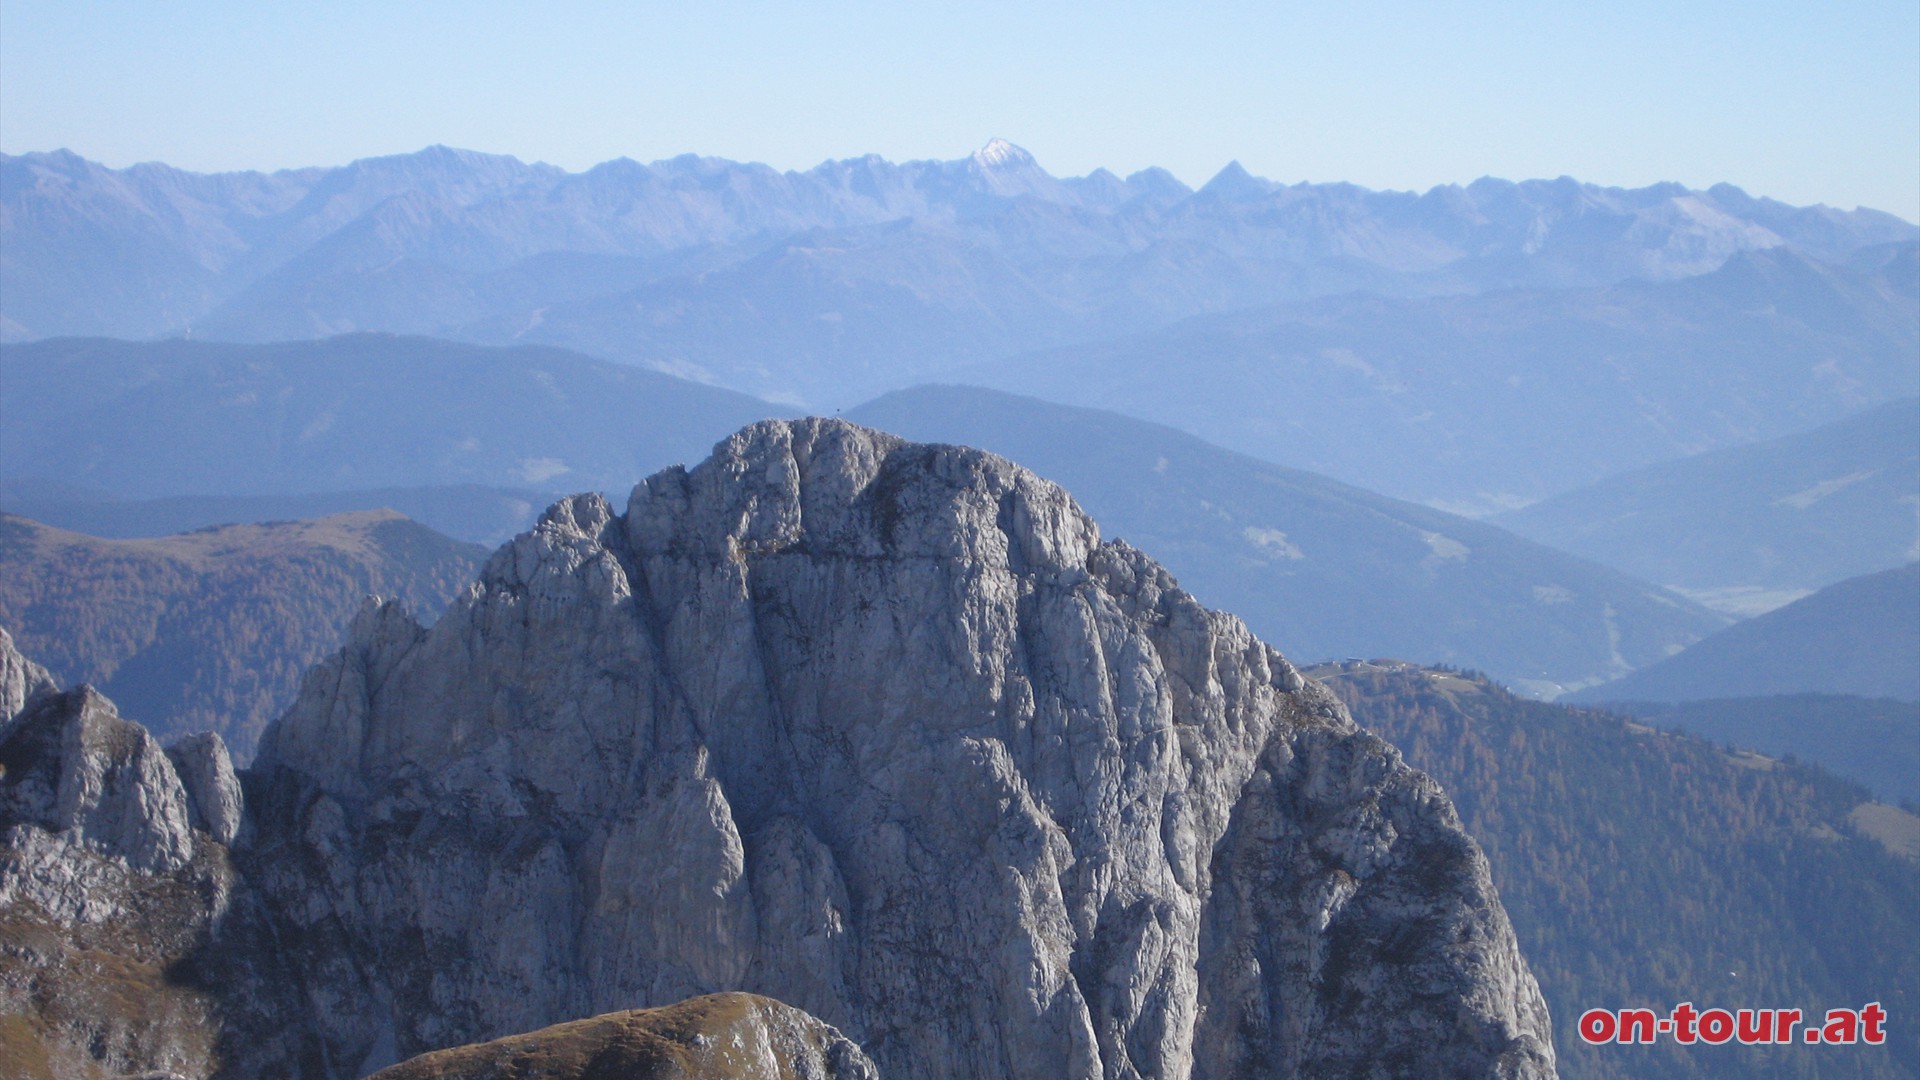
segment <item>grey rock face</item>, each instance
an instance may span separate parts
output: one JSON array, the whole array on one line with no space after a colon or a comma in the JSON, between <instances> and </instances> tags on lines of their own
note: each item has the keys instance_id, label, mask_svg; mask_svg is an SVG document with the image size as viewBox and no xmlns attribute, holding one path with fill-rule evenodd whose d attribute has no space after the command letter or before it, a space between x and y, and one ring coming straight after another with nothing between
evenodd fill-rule
<instances>
[{"instance_id":1,"label":"grey rock face","mask_svg":"<svg viewBox=\"0 0 1920 1080\"><path fill-rule=\"evenodd\" d=\"M311 673L298 702L261 744L249 872L284 924L328 1060L374 1068L402 1055L727 988L786 1000L848 1033L889 1076L1088 1078L1362 1075L1552 1076L1547 1014L1478 854L1442 793L1233 617L1202 609L1145 555L1100 536L1064 491L998 458L961 448L915 445L832 420L748 427L696 469L661 472L635 489L623 516L595 495L570 498L494 556L477 584L428 632L390 604L363 610L345 649Z\"/></svg>"},{"instance_id":2,"label":"grey rock face","mask_svg":"<svg viewBox=\"0 0 1920 1080\"><path fill-rule=\"evenodd\" d=\"M49 672L42 666L27 659L18 652L11 637L4 628L0 628L0 734L4 734L7 724L29 705L58 690Z\"/></svg>"},{"instance_id":3,"label":"grey rock face","mask_svg":"<svg viewBox=\"0 0 1920 1080\"><path fill-rule=\"evenodd\" d=\"M239 834L243 817L244 795L224 740L214 731L186 736L167 749L167 755L189 797L193 825L208 832L217 843L232 846Z\"/></svg>"},{"instance_id":4,"label":"grey rock face","mask_svg":"<svg viewBox=\"0 0 1920 1080\"><path fill-rule=\"evenodd\" d=\"M7 768L0 780L0 820L11 840L20 830L36 829L138 871L162 874L183 868L192 860L194 844L188 797L165 753L145 729L118 716L111 702L87 685L43 699L16 718L0 748L0 760Z\"/></svg>"},{"instance_id":5,"label":"grey rock face","mask_svg":"<svg viewBox=\"0 0 1920 1080\"><path fill-rule=\"evenodd\" d=\"M242 813L241 785L221 738L213 733L190 736L165 752L142 725L120 717L112 702L88 684L62 694L44 668L20 655L4 630L0 630L0 799L0 835L6 847L0 860L0 900L30 898L61 921L101 922L115 914L118 888L110 884L132 875L172 875L191 867L205 845L193 833L197 826L221 846L230 845L238 834Z\"/></svg>"},{"instance_id":6,"label":"grey rock face","mask_svg":"<svg viewBox=\"0 0 1920 1080\"><path fill-rule=\"evenodd\" d=\"M118 717L111 702L87 685L65 693L40 692L0 735L0 1012L23 1019L10 1038L26 1038L54 1075L208 1076L217 1065L221 1010L212 993L185 972L228 911L237 884L223 845L191 825L199 813L168 756L140 725ZM192 761L232 782L233 771L216 744L189 754Z\"/></svg>"}]
</instances>

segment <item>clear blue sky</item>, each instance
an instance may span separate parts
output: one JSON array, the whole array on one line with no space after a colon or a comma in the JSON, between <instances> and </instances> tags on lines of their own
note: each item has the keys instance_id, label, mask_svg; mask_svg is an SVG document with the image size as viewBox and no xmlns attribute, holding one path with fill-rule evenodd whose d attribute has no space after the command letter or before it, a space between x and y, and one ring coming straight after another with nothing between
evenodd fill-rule
<instances>
[{"instance_id":1,"label":"clear blue sky","mask_svg":"<svg viewBox=\"0 0 1920 1080\"><path fill-rule=\"evenodd\" d=\"M63 146L114 166L154 159L201 171L327 164L443 143L580 168L620 155L649 160L690 151L795 168L872 151L894 159L960 157L994 135L1025 145L1056 175L1160 165L1197 184L1234 158L1261 176L1415 189L1491 175L1515 179L1566 174L1602 184L1730 182L1790 202L1873 206L1920 220L1920 4L1912 0L1440 3L1370 0L1245 3L888 4L618 3L215 3L204 0L5 0L0 5L0 149L15 153Z\"/></svg>"}]
</instances>

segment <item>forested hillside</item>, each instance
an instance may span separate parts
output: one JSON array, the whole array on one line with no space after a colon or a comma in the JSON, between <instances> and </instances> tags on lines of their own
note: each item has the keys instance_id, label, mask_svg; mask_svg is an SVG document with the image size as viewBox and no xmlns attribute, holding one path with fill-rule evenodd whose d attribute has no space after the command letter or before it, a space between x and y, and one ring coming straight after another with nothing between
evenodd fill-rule
<instances>
[{"instance_id":1,"label":"forested hillside","mask_svg":"<svg viewBox=\"0 0 1920 1080\"><path fill-rule=\"evenodd\" d=\"M423 618L437 617L452 596L472 579L486 553L480 546L456 542L391 512L364 512L309 521L230 526L157 539L109 540L58 530L13 515L0 515L0 619L22 652L47 666L62 686L91 683L165 740L203 729L219 731L242 762L251 757L260 731L290 703L307 668L339 646L345 629L370 593L400 599Z\"/></svg>"},{"instance_id":2,"label":"forested hillside","mask_svg":"<svg viewBox=\"0 0 1920 1080\"><path fill-rule=\"evenodd\" d=\"M1661 1013L1686 1000L1700 1007L1798 1007L1810 1012L1880 1001L1890 1016L1913 1016L1920 984L1920 906L1920 819L1868 800L1865 791L1818 769L1721 749L1699 739L1663 733L1614 715L1521 699L1476 675L1389 662L1349 663L1312 670L1348 704L1356 719L1398 745L1409 762L1441 781L1488 856L1500 894L1553 1012L1556 1048L1566 1077L1586 1078L1910 1077L1919 1045L1912 1025L1891 1025L1884 1048L1681 1047L1669 1040L1650 1047L1586 1046L1573 1025L1587 1007L1646 1007Z\"/></svg>"},{"instance_id":3,"label":"forested hillside","mask_svg":"<svg viewBox=\"0 0 1920 1080\"><path fill-rule=\"evenodd\" d=\"M1920 803L1920 702L1839 694L1802 693L1740 698L1716 698L1679 702L1608 701L1604 708L1633 716L1655 726L1760 751L1778 757L1793 755L1863 784L1881 800L1893 803Z\"/></svg>"}]
</instances>

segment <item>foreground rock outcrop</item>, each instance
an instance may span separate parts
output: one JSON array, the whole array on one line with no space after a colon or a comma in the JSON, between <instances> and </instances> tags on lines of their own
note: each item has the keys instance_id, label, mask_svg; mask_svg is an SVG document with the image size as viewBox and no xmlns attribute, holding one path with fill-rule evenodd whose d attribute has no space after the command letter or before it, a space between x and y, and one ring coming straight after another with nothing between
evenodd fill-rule
<instances>
[{"instance_id":1,"label":"foreground rock outcrop","mask_svg":"<svg viewBox=\"0 0 1920 1080\"><path fill-rule=\"evenodd\" d=\"M345 649L311 673L294 708L266 733L250 783L242 865L272 916L306 1008L305 1060L336 1076L427 1050L726 988L778 997L846 1033L891 1077L1552 1076L1547 1013L1476 849L1442 792L1231 616L1203 610L1146 556L1099 533L1062 490L1003 460L962 448L915 445L839 422L813 420L748 427L696 469L664 471L636 488L622 515L597 495L569 498L491 559L479 580L429 632L391 604L364 610Z\"/></svg>"},{"instance_id":2,"label":"foreground rock outcrop","mask_svg":"<svg viewBox=\"0 0 1920 1080\"><path fill-rule=\"evenodd\" d=\"M878 1073L860 1049L832 1028L798 1010L763 997L738 992L703 996L668 1007L628 1011L562 1024L485 1043L428 1053L374 1074L369 1080L592 1080L617 1077L621 1080L877 1080Z\"/></svg>"},{"instance_id":3,"label":"foreground rock outcrop","mask_svg":"<svg viewBox=\"0 0 1920 1080\"><path fill-rule=\"evenodd\" d=\"M0 1074L29 1078L106 1076L151 1069L203 1077L219 1068L220 992L197 982L187 969L189 958L207 951L214 926L229 915L238 880L226 847L205 822L237 822L241 812L240 785L217 737L199 740L182 750L193 767L183 773L142 726L119 717L112 703L88 685L60 693L43 671L20 656L0 630L0 712L0 777L0 1016ZM238 982L248 973L242 968L227 973Z\"/></svg>"}]
</instances>

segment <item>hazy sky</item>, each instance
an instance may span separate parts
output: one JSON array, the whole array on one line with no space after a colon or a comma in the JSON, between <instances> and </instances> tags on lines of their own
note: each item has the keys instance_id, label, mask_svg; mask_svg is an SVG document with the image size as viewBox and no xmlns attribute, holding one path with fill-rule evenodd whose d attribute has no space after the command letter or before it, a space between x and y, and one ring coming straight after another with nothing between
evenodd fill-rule
<instances>
[{"instance_id":1,"label":"hazy sky","mask_svg":"<svg viewBox=\"0 0 1920 1080\"><path fill-rule=\"evenodd\" d=\"M582 168L617 155L649 160L690 151L795 168L872 151L893 159L961 157L994 135L1020 143L1057 175L1161 165L1195 185L1235 158L1260 176L1417 189L1489 175L1519 179L1567 174L1602 184L1730 182L1793 203L1866 204L1920 220L1920 5L1911 0L1449 3L1349 2L1022 4L447 3L0 0L0 149L14 153L63 147L116 166L152 159L200 170L331 164L442 143Z\"/></svg>"}]
</instances>

